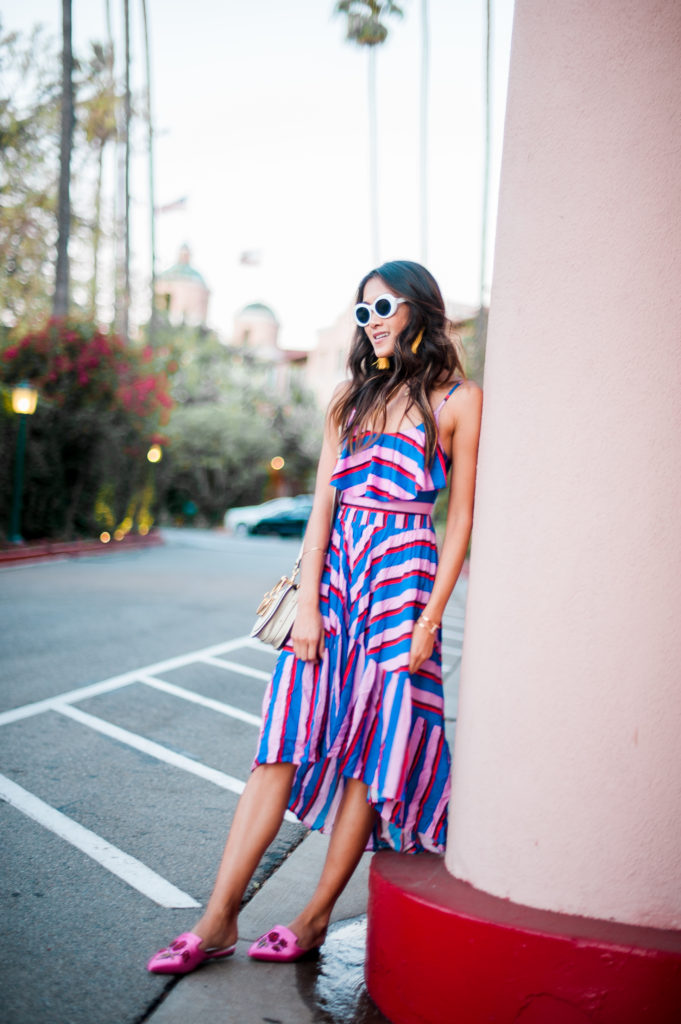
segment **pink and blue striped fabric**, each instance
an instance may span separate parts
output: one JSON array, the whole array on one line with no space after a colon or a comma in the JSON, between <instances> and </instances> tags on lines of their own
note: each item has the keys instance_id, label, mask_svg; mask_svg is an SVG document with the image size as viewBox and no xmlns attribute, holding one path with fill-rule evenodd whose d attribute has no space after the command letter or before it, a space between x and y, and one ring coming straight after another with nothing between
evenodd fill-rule
<instances>
[{"instance_id":1,"label":"pink and blue striped fabric","mask_svg":"<svg viewBox=\"0 0 681 1024\"><path fill-rule=\"evenodd\" d=\"M320 605L325 627L325 653L320 663L299 661L289 644L283 648L264 698L263 721L254 764L284 762L297 765L289 808L308 827L331 832L347 778L362 779L378 815L368 849L391 848L401 852L444 851L450 783L450 756L444 732L440 634L430 657L415 675L407 671L413 628L432 590L437 564L436 537L428 513L390 510L391 502L431 503L445 482L450 461L439 447L431 468L425 467L425 431L419 426L402 433L379 435L368 447L341 453L331 480L343 493L332 531L321 583ZM371 508L352 506L353 497L372 500Z\"/></svg>"},{"instance_id":2,"label":"pink and blue striped fabric","mask_svg":"<svg viewBox=\"0 0 681 1024\"><path fill-rule=\"evenodd\" d=\"M330 482L342 491L344 500L351 503L354 495L386 502L412 500L434 502L438 491L446 485L448 461L442 449L438 445L432 467L428 469L425 465L425 429L419 424L397 433L384 433L376 436L372 443L366 444L371 435L363 435L356 449L352 452L346 447L333 472Z\"/></svg>"}]
</instances>

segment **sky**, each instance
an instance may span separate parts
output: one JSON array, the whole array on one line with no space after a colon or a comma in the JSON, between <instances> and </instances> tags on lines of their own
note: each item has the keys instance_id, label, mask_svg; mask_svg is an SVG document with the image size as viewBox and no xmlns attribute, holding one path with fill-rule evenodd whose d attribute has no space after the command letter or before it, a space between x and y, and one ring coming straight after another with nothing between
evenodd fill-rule
<instances>
[{"instance_id":1,"label":"sky","mask_svg":"<svg viewBox=\"0 0 681 1024\"><path fill-rule=\"evenodd\" d=\"M358 280L374 265L371 241L366 50L344 41L344 19L333 15L334 0L147 0L151 39L156 205L162 207L186 196L185 208L157 215L157 272L172 266L183 242L211 291L208 323L228 339L236 312L250 301L266 302L281 323L280 343L291 348L313 348L318 330L334 322L353 299ZM428 265L449 301L476 306L479 301L483 147L484 0L428 0L429 46L428 248L420 252L419 105L421 74L421 0L402 0L403 20L389 19L390 36L377 55L379 215L379 259L415 259ZM509 58L513 0L492 0L492 183L490 205L490 256L485 274L486 292L491 282L491 254ZM132 174L133 317L144 318L150 271L148 173L144 148L145 126L137 124ZM25 0L3 12L3 30L28 31L39 22L60 41L61 0ZM106 0L73 0L73 37L75 54L86 54L90 41L106 39ZM133 89L143 91L144 67L141 2L130 0ZM121 0L111 0L116 44L121 40ZM249 267L239 262L243 252L259 252L259 264Z\"/></svg>"}]
</instances>

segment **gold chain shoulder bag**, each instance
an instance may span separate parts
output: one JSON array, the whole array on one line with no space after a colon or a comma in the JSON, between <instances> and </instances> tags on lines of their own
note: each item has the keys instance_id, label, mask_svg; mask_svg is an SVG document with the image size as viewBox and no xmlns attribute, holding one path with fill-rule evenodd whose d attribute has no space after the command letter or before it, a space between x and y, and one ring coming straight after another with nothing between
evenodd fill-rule
<instances>
[{"instance_id":1,"label":"gold chain shoulder bag","mask_svg":"<svg viewBox=\"0 0 681 1024\"><path fill-rule=\"evenodd\" d=\"M297 610L299 584L296 580L300 567L305 541L304 537L294 568L289 576L282 576L276 585L265 594L256 611L256 621L249 635L279 650L284 646L292 629ZM335 490L331 521L332 529L339 503L339 491ZM320 550L315 547L308 550Z\"/></svg>"},{"instance_id":2,"label":"gold chain shoulder bag","mask_svg":"<svg viewBox=\"0 0 681 1024\"><path fill-rule=\"evenodd\" d=\"M275 586L265 594L256 611L256 621L249 635L279 650L286 642L293 626L297 609L299 584L296 579L299 572L302 555L302 546L290 576L282 576Z\"/></svg>"}]
</instances>

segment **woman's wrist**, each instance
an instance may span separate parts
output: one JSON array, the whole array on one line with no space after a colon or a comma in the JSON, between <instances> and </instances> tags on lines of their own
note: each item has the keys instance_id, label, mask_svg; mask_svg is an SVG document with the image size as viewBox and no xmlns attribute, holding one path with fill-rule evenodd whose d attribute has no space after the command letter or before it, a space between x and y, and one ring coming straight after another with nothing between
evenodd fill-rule
<instances>
[{"instance_id":1,"label":"woman's wrist","mask_svg":"<svg viewBox=\"0 0 681 1024\"><path fill-rule=\"evenodd\" d=\"M327 548L324 546L308 546L306 545L302 552L300 556L301 560L307 555L313 552L321 552L321 557L325 556Z\"/></svg>"},{"instance_id":2,"label":"woman's wrist","mask_svg":"<svg viewBox=\"0 0 681 1024\"><path fill-rule=\"evenodd\" d=\"M431 600L423 607L421 613L433 621L439 623L441 623L444 613L446 605L446 601L444 606L439 602L434 602Z\"/></svg>"},{"instance_id":3,"label":"woman's wrist","mask_svg":"<svg viewBox=\"0 0 681 1024\"><path fill-rule=\"evenodd\" d=\"M319 609L319 595L318 591L313 593L306 593L299 589L298 594L298 609L305 611L315 611Z\"/></svg>"},{"instance_id":4,"label":"woman's wrist","mask_svg":"<svg viewBox=\"0 0 681 1024\"><path fill-rule=\"evenodd\" d=\"M430 634L435 635L441 627L441 621L436 621L429 617L424 610L421 614L416 624Z\"/></svg>"}]
</instances>

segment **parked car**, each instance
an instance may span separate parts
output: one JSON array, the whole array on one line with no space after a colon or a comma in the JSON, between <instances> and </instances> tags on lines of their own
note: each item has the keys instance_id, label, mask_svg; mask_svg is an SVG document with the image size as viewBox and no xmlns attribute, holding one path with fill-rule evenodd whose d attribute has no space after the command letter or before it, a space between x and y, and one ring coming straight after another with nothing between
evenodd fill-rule
<instances>
[{"instance_id":1,"label":"parked car","mask_svg":"<svg viewBox=\"0 0 681 1024\"><path fill-rule=\"evenodd\" d=\"M309 503L312 499L312 495L300 495L293 497L283 497L274 499L255 505L231 508L226 513L224 517L224 524L227 529L238 534L244 534L262 519L270 515L290 509L295 509L300 502Z\"/></svg>"},{"instance_id":2,"label":"parked car","mask_svg":"<svg viewBox=\"0 0 681 1024\"><path fill-rule=\"evenodd\" d=\"M276 534L282 537L303 536L312 508L312 500L298 501L295 507L281 510L265 517L248 527L248 533L257 535Z\"/></svg>"}]
</instances>

